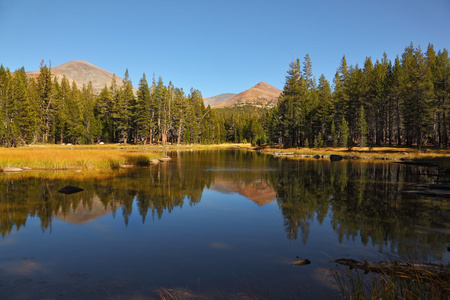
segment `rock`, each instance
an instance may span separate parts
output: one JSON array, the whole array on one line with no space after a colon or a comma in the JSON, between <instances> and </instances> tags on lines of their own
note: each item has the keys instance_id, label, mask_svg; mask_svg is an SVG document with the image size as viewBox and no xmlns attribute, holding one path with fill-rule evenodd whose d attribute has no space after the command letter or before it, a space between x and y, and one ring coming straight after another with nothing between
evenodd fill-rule
<instances>
[{"instance_id":1,"label":"rock","mask_svg":"<svg viewBox=\"0 0 450 300\"><path fill-rule=\"evenodd\" d=\"M80 192L84 190L84 189L78 187L72 186L66 186L64 187L57 192L65 194L71 194Z\"/></svg>"},{"instance_id":2,"label":"rock","mask_svg":"<svg viewBox=\"0 0 450 300\"><path fill-rule=\"evenodd\" d=\"M160 160L158 159L151 159L150 162L151 164L155 165L160 163Z\"/></svg>"},{"instance_id":3,"label":"rock","mask_svg":"<svg viewBox=\"0 0 450 300\"><path fill-rule=\"evenodd\" d=\"M119 166L121 167L120 168L126 169L131 168L135 167L133 166L135 165L129 165L123 164Z\"/></svg>"},{"instance_id":4,"label":"rock","mask_svg":"<svg viewBox=\"0 0 450 300\"><path fill-rule=\"evenodd\" d=\"M319 159L322 157L319 155L315 155L314 158Z\"/></svg>"},{"instance_id":5,"label":"rock","mask_svg":"<svg viewBox=\"0 0 450 300\"><path fill-rule=\"evenodd\" d=\"M331 155L330 156L330 160L333 161L338 161L342 160L343 157L341 155L337 155L333 154Z\"/></svg>"},{"instance_id":6,"label":"rock","mask_svg":"<svg viewBox=\"0 0 450 300\"><path fill-rule=\"evenodd\" d=\"M1 170L4 172L19 172L23 171L23 169L15 167L7 167Z\"/></svg>"},{"instance_id":7,"label":"rock","mask_svg":"<svg viewBox=\"0 0 450 300\"><path fill-rule=\"evenodd\" d=\"M164 158L159 158L159 161L163 162L168 161L172 160L171 159L170 157L162 157Z\"/></svg>"},{"instance_id":8,"label":"rock","mask_svg":"<svg viewBox=\"0 0 450 300\"><path fill-rule=\"evenodd\" d=\"M297 265L301 266L304 265L311 264L311 261L308 259L300 259L300 260L293 262L292 265Z\"/></svg>"}]
</instances>

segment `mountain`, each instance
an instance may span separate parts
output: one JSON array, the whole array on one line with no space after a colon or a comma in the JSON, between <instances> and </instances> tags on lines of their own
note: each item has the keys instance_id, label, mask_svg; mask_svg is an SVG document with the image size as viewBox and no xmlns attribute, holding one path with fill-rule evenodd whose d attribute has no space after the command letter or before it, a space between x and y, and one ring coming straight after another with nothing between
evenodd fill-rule
<instances>
[{"instance_id":1,"label":"mountain","mask_svg":"<svg viewBox=\"0 0 450 300\"><path fill-rule=\"evenodd\" d=\"M113 78L114 74L92 64L82 60L74 60L52 68L51 69L52 76L57 78L58 81L62 81L61 80L65 74L71 85L74 80L80 90L84 84L86 85L90 82L88 81L92 82L94 93L99 93L104 88L105 84L109 87ZM27 72L27 76L37 78L39 75L40 71L35 71ZM118 87L122 86L122 78L116 76L116 82Z\"/></svg>"},{"instance_id":2,"label":"mountain","mask_svg":"<svg viewBox=\"0 0 450 300\"><path fill-rule=\"evenodd\" d=\"M232 93L224 93L226 94L222 94L210 97L203 98L205 106L212 105L218 102L222 101L227 100L237 95L238 94Z\"/></svg>"},{"instance_id":3,"label":"mountain","mask_svg":"<svg viewBox=\"0 0 450 300\"><path fill-rule=\"evenodd\" d=\"M238 106L249 105L253 105L253 106L270 108L276 105L278 98L282 91L264 82L260 82L251 88L236 95L230 98L211 104L211 108L218 108Z\"/></svg>"},{"instance_id":4,"label":"mountain","mask_svg":"<svg viewBox=\"0 0 450 300\"><path fill-rule=\"evenodd\" d=\"M53 213L55 217L66 222L79 225L85 224L92 221L109 214L110 213L117 210L120 205L115 206L112 204L106 208L97 195L95 195L92 200L92 204L88 206L80 203L75 208L71 205L70 209L64 214L62 208L59 209L57 213Z\"/></svg>"},{"instance_id":5,"label":"mountain","mask_svg":"<svg viewBox=\"0 0 450 300\"><path fill-rule=\"evenodd\" d=\"M257 204L257 205L262 206L276 200L277 195L273 187L269 184L265 182L241 183L243 182L237 183L231 180L216 178L213 184L208 188L218 192L229 194L227 193L237 193L243 196Z\"/></svg>"}]
</instances>

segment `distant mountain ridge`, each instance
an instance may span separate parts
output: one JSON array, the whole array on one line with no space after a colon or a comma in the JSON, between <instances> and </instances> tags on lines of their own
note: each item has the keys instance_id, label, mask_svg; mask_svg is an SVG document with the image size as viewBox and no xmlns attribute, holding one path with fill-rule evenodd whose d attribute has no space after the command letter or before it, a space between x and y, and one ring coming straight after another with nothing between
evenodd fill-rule
<instances>
[{"instance_id":1,"label":"distant mountain ridge","mask_svg":"<svg viewBox=\"0 0 450 300\"><path fill-rule=\"evenodd\" d=\"M92 82L94 93L99 93L104 88L105 84L109 87L114 76L116 77L116 83L118 87L122 87L122 78L108 71L82 60L76 60L74 61L70 61L61 65L51 68L52 77L56 77L59 82L60 82L64 75L68 79L71 84L74 80L79 89L81 89L83 85L87 85L90 82ZM27 76L36 78L40 75L40 70L27 72Z\"/></svg>"},{"instance_id":2,"label":"distant mountain ridge","mask_svg":"<svg viewBox=\"0 0 450 300\"><path fill-rule=\"evenodd\" d=\"M278 97L282 92L281 90L268 84L264 82L260 82L251 88L240 93L232 97L219 101L210 104L212 108L219 108L239 106L250 105L258 107L270 108L276 105L278 101ZM218 99L218 97L226 94L222 94L214 97L205 98L204 101L211 101L210 98Z\"/></svg>"},{"instance_id":3,"label":"distant mountain ridge","mask_svg":"<svg viewBox=\"0 0 450 300\"><path fill-rule=\"evenodd\" d=\"M222 94L210 97L203 98L205 106L212 105L218 102L219 102L230 99L231 98L237 95L238 94L232 93L226 93Z\"/></svg>"}]
</instances>

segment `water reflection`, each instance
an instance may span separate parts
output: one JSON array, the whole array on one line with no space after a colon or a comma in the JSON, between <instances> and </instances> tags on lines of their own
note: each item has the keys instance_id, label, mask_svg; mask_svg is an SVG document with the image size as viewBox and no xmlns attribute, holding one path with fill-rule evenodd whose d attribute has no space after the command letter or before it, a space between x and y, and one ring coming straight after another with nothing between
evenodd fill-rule
<instances>
[{"instance_id":1,"label":"water reflection","mask_svg":"<svg viewBox=\"0 0 450 300\"><path fill-rule=\"evenodd\" d=\"M239 194L260 206L276 201L281 213L287 238L293 240L299 239L307 245L311 225L315 222L322 225L332 227L339 241L360 239L363 244L375 246L381 251L387 248L399 254L421 258L442 258L445 253L450 231L450 211L448 202L438 198L412 196L401 193L404 187L412 183L428 183L446 179L438 176L436 169L417 166L408 166L390 163L374 163L350 161L333 162L318 160L288 161L246 151L203 151L172 153L173 161L144 169L119 172L115 176L99 179L44 179L34 172L1 176L0 187L0 231L3 236L10 234L13 230L20 231L30 217L39 217L42 231L51 231L53 218L81 225L110 214L115 218L121 217L127 226L134 207L144 224L148 218L159 219L179 207L196 205L200 202L205 189L226 193ZM67 184L82 187L85 191L67 196L56 192Z\"/></svg>"}]
</instances>

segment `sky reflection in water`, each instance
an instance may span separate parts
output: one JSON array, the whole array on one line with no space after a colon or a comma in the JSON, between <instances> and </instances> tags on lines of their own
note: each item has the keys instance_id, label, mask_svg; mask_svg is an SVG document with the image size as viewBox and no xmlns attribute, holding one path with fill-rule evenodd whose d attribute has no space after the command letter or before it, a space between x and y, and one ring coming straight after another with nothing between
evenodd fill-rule
<instances>
[{"instance_id":1,"label":"sky reflection in water","mask_svg":"<svg viewBox=\"0 0 450 300\"><path fill-rule=\"evenodd\" d=\"M335 267L329 260L344 257L380 260L387 255L448 262L450 257L447 252L449 209L440 199L406 196L400 192L407 184L433 181L433 170L384 163L332 162L322 160L294 161L281 160L255 153L239 151L172 153L173 161L146 169L122 172L115 177L99 180L46 180L31 176L3 177L1 199L1 227L3 238L0 242L0 296L15 298L23 297L108 298L127 298L138 295L157 298L156 290L162 287L181 290L185 294L234 297L243 294L265 295L267 289L274 298L294 297L311 298L336 296L336 289L329 270ZM54 192L66 185L81 186L85 191L70 195L62 195ZM300 258L308 258L313 264L300 267L290 264Z\"/></svg>"}]
</instances>

